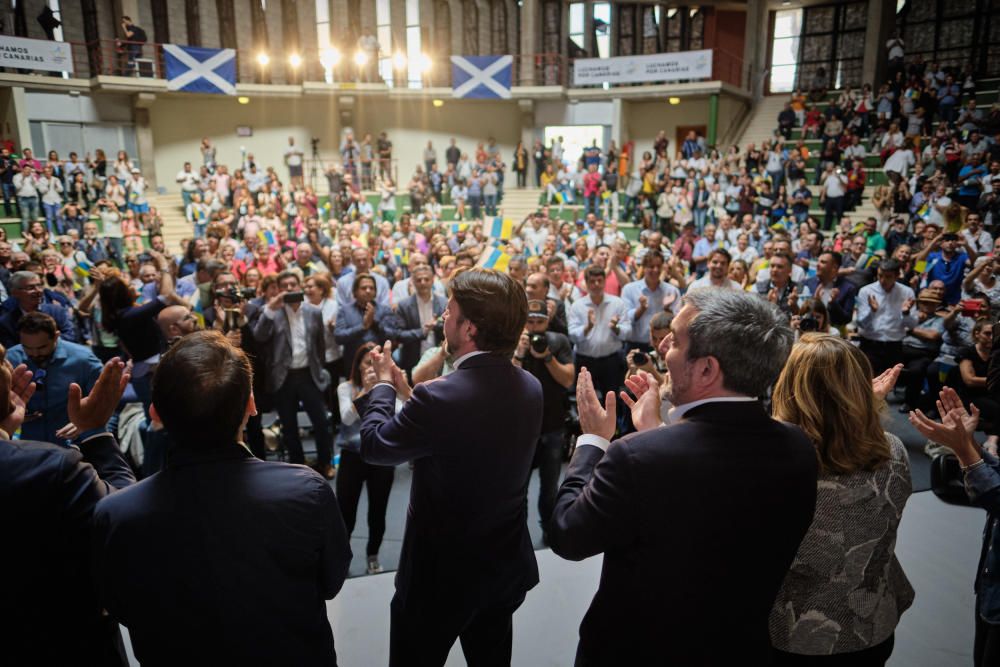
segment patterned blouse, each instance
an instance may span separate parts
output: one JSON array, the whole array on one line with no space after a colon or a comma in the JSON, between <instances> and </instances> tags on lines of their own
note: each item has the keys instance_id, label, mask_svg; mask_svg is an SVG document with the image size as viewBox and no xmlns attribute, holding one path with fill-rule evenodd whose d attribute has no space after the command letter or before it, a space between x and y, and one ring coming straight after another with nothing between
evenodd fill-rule
<instances>
[{"instance_id":1,"label":"patterned blouse","mask_svg":"<svg viewBox=\"0 0 1000 667\"><path fill-rule=\"evenodd\" d=\"M908 456L902 442L894 435L886 433L891 448L891 460L872 471L861 471L846 475L819 475L815 518L801 544L771 611L769 625L772 646L782 651L807 655L839 654L863 650L887 640L894 630L902 613L913 603L914 592L894 553L897 529L906 502L912 490Z\"/></svg>"}]
</instances>

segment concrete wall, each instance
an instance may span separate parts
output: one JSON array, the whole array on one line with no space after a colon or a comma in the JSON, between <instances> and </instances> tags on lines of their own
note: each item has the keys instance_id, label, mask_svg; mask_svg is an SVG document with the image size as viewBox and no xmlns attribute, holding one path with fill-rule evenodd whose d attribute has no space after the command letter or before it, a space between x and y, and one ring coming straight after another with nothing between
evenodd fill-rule
<instances>
[{"instance_id":1,"label":"concrete wall","mask_svg":"<svg viewBox=\"0 0 1000 667\"><path fill-rule=\"evenodd\" d=\"M665 101L623 102L626 131L625 140L635 141L637 151L652 150L653 143L658 132L664 130L670 142L669 153L672 157L679 147L675 146L676 128L680 126L693 125L707 125L709 113L709 101L707 97L702 99L693 99L683 98L679 105L670 105ZM741 108L739 100L722 94L719 103L719 136L725 134L725 129L736 120Z\"/></svg>"},{"instance_id":2,"label":"concrete wall","mask_svg":"<svg viewBox=\"0 0 1000 667\"><path fill-rule=\"evenodd\" d=\"M178 171L186 160L196 163L201 159L198 147L202 136L209 136L218 148L218 162L234 167L239 163L241 145L253 152L259 164L275 166L284 178L283 157L289 135L308 153L310 137L320 137L320 155L323 160L339 160L338 148L341 131L338 109L334 98L304 98L289 100L252 98L250 104L240 105L235 98L213 99L185 99L174 97L159 97L150 108L150 121L155 149L155 162L161 185L172 188L170 176ZM368 100L358 99L354 110L355 134L386 132L393 143L401 180L408 180L417 164L421 163L423 150L428 140L433 141L441 160L451 137L455 137L460 148L472 154L477 144L492 135L496 138L504 156L509 159L521 133L520 116L516 102L459 102L447 100L442 108L434 107L430 101L408 101ZM254 136L246 138L236 136L236 126L252 126ZM193 116L199 119L196 127L189 121Z\"/></svg>"}]
</instances>

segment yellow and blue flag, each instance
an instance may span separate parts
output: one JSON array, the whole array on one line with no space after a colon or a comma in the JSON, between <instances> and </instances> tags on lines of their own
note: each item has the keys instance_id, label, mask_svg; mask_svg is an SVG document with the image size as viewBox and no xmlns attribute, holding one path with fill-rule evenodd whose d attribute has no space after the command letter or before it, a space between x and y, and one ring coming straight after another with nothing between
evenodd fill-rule
<instances>
[{"instance_id":1,"label":"yellow and blue flag","mask_svg":"<svg viewBox=\"0 0 1000 667\"><path fill-rule=\"evenodd\" d=\"M507 240L512 237L514 224L512 220L497 217L492 220L489 233L486 236Z\"/></svg>"},{"instance_id":2,"label":"yellow and blue flag","mask_svg":"<svg viewBox=\"0 0 1000 667\"><path fill-rule=\"evenodd\" d=\"M485 256L479 261L482 268L488 268L503 272L507 270L511 257L504 251L497 249L493 249L483 255Z\"/></svg>"}]
</instances>

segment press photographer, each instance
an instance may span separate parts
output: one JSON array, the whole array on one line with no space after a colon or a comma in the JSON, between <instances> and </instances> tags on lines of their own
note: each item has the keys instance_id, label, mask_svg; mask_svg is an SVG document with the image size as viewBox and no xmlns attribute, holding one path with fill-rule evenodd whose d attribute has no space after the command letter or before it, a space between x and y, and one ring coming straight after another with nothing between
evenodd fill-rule
<instances>
[{"instance_id":1,"label":"press photographer","mask_svg":"<svg viewBox=\"0 0 1000 667\"><path fill-rule=\"evenodd\" d=\"M567 391L574 381L574 370L571 343L565 335L548 331L549 321L549 311L546 301L533 300L528 302L528 316L526 326L515 352L513 362L536 377L542 385L543 397L542 428L535 455L534 465L538 467L540 484L538 506L544 540L547 544L548 520L554 506L566 438L566 418L569 408L569 396Z\"/></svg>"},{"instance_id":2,"label":"press photographer","mask_svg":"<svg viewBox=\"0 0 1000 667\"><path fill-rule=\"evenodd\" d=\"M659 347L663 340L670 334L673 315L670 311L661 311L652 317L649 324L648 338L651 349L647 352L638 348L630 350L626 356L627 370L625 376L625 380L641 371L651 373L659 385L663 382L666 372L666 367L658 352Z\"/></svg>"}]
</instances>

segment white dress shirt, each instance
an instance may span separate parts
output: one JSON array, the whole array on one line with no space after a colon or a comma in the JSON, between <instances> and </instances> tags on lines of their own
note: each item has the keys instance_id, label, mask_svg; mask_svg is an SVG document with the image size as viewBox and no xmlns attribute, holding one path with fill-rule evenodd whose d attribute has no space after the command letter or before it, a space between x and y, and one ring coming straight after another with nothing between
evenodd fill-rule
<instances>
[{"instance_id":1,"label":"white dress shirt","mask_svg":"<svg viewBox=\"0 0 1000 667\"><path fill-rule=\"evenodd\" d=\"M568 330L570 339L576 344L577 354L594 358L606 357L618 352L622 346L622 341L627 340L631 332L631 322L627 316L627 308L624 300L612 295L604 294L600 304L594 304L589 294L573 302L568 315ZM596 310L596 317L593 327L586 333L589 310ZM618 316L618 334L610 326L611 319Z\"/></svg>"},{"instance_id":2,"label":"white dress shirt","mask_svg":"<svg viewBox=\"0 0 1000 667\"><path fill-rule=\"evenodd\" d=\"M305 323L301 307L297 310L286 304L284 308L289 325L289 336L292 352L290 370L296 370L308 367L308 360ZM275 309L265 308L264 315L274 320L277 314Z\"/></svg>"},{"instance_id":3,"label":"white dress shirt","mask_svg":"<svg viewBox=\"0 0 1000 667\"><path fill-rule=\"evenodd\" d=\"M914 298L913 289L897 282L887 294L881 284L877 281L861 288L856 301L857 307L857 320L858 332L862 338L882 342L901 342L906 334L906 330L917 326L918 320L914 312L915 306L911 307L910 313L905 315L902 311L904 302ZM873 294L878 302L878 309L873 312L868 300Z\"/></svg>"}]
</instances>

